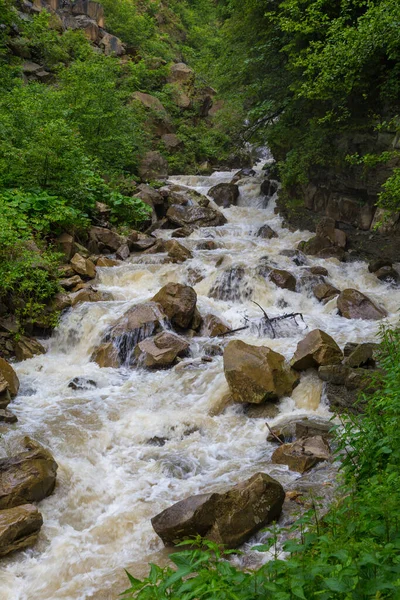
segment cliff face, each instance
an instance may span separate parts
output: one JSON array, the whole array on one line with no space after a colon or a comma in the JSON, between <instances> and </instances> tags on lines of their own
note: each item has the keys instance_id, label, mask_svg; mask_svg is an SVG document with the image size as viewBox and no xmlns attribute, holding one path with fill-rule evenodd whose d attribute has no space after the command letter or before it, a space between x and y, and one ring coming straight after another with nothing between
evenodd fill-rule
<instances>
[{"instance_id":1,"label":"cliff face","mask_svg":"<svg viewBox=\"0 0 400 600\"><path fill-rule=\"evenodd\" d=\"M295 186L287 190L287 198L301 200L305 208L318 214L332 217L337 221L357 228L366 231L379 227L383 233L390 232L394 234L400 233L400 214L389 214L381 208L376 208L382 186L393 173L393 169L400 166L400 158L395 157L385 162L380 162L367 169L364 165L352 164L347 161L340 163L332 161L332 165L326 168L314 168L311 173L307 184ZM400 149L400 140L397 133L355 133L338 136L334 143L338 155L344 156L365 155L370 153L375 155Z\"/></svg>"}]
</instances>

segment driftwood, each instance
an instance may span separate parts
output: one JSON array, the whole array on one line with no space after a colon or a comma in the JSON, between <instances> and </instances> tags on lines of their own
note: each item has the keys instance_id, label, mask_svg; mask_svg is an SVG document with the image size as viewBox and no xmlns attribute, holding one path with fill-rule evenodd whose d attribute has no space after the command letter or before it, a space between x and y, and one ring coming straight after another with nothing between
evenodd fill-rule
<instances>
[{"instance_id":1,"label":"driftwood","mask_svg":"<svg viewBox=\"0 0 400 600\"><path fill-rule=\"evenodd\" d=\"M289 319L293 319L297 326L296 317L299 317L304 324L304 319L302 313L288 313L274 317L269 317L263 307L256 302L253 301L254 304L259 307L263 314L263 318L262 320L270 331L273 339L276 337L276 331L274 328L274 323L284 320ZM247 317L245 317L245 321L249 323L239 328L230 330L220 335L223 337L245 330L249 329L252 325Z\"/></svg>"},{"instance_id":2,"label":"driftwood","mask_svg":"<svg viewBox=\"0 0 400 600\"><path fill-rule=\"evenodd\" d=\"M276 435L268 423L267 422L265 423L270 433L277 441L280 445L283 445L284 442Z\"/></svg>"}]
</instances>

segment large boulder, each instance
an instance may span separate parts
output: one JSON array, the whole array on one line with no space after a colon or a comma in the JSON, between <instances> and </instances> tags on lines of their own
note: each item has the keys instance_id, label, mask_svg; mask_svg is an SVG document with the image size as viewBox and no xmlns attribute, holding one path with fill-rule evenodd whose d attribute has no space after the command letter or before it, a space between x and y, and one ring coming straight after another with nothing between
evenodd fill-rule
<instances>
[{"instance_id":1,"label":"large boulder","mask_svg":"<svg viewBox=\"0 0 400 600\"><path fill-rule=\"evenodd\" d=\"M103 342L112 342L117 349L119 360L123 363L130 363L133 352L137 344L146 338L154 335L161 330L161 324L166 316L160 308L160 305L155 302L146 302L134 306L122 315L106 334ZM108 347L102 351L101 358L104 354L114 362L112 349ZM99 363L99 360L93 359Z\"/></svg>"},{"instance_id":2,"label":"large boulder","mask_svg":"<svg viewBox=\"0 0 400 600\"><path fill-rule=\"evenodd\" d=\"M269 225L265 224L257 231L257 237L260 237L264 239L269 239L276 238L279 236L278 235Z\"/></svg>"},{"instance_id":3,"label":"large boulder","mask_svg":"<svg viewBox=\"0 0 400 600\"><path fill-rule=\"evenodd\" d=\"M163 180L168 177L168 163L166 159L162 156L160 152L156 151L148 151L144 156L139 166L139 175L143 181Z\"/></svg>"},{"instance_id":4,"label":"large boulder","mask_svg":"<svg viewBox=\"0 0 400 600\"><path fill-rule=\"evenodd\" d=\"M6 509L24 504L39 501L53 493L56 482L56 475L58 466L50 452L38 443L27 437L24 440L24 445L27 450L11 458L5 458L0 460L0 509Z\"/></svg>"},{"instance_id":5,"label":"large boulder","mask_svg":"<svg viewBox=\"0 0 400 600\"><path fill-rule=\"evenodd\" d=\"M224 493L211 493L192 496L173 505L157 515L152 520L153 528L163 541L165 545L173 545L183 540L198 535L223 545L228 548L235 548L241 545L260 529L279 517L282 509L285 493L280 483L266 474L258 472L246 481L235 486Z\"/></svg>"},{"instance_id":6,"label":"large boulder","mask_svg":"<svg viewBox=\"0 0 400 600\"><path fill-rule=\"evenodd\" d=\"M193 227L212 227L221 226L227 223L227 221L223 214L213 208L193 205L183 205L173 204L168 210L166 216L171 223L180 227L190 226Z\"/></svg>"},{"instance_id":7,"label":"large boulder","mask_svg":"<svg viewBox=\"0 0 400 600\"><path fill-rule=\"evenodd\" d=\"M177 84L181 86L187 87L191 87L194 83L195 75L193 70L189 66L184 63L175 63L170 68L170 72L167 79L168 83Z\"/></svg>"},{"instance_id":8,"label":"large boulder","mask_svg":"<svg viewBox=\"0 0 400 600\"><path fill-rule=\"evenodd\" d=\"M93 279L96 275L96 268L93 262L89 259L85 258L78 253L76 253L73 257L70 262L72 267L77 274L82 276L86 278Z\"/></svg>"},{"instance_id":9,"label":"large boulder","mask_svg":"<svg viewBox=\"0 0 400 600\"><path fill-rule=\"evenodd\" d=\"M120 361L117 349L112 342L108 342L100 345L93 353L91 357L91 361L95 362L102 368L118 368L120 365Z\"/></svg>"},{"instance_id":10,"label":"large boulder","mask_svg":"<svg viewBox=\"0 0 400 600\"><path fill-rule=\"evenodd\" d=\"M42 344L33 338L29 338L25 336L20 336L15 343L14 348L15 354L18 361L21 361L32 358L36 355L44 354L46 351Z\"/></svg>"},{"instance_id":11,"label":"large boulder","mask_svg":"<svg viewBox=\"0 0 400 600\"><path fill-rule=\"evenodd\" d=\"M202 324L200 335L207 337L217 337L226 333L231 330L231 327L224 322L216 316L212 314L207 314L204 318Z\"/></svg>"},{"instance_id":12,"label":"large boulder","mask_svg":"<svg viewBox=\"0 0 400 600\"><path fill-rule=\"evenodd\" d=\"M193 258L192 253L184 246L175 240L171 239L164 242L164 249L167 253L173 263L181 263L189 259Z\"/></svg>"},{"instance_id":13,"label":"large boulder","mask_svg":"<svg viewBox=\"0 0 400 600\"><path fill-rule=\"evenodd\" d=\"M211 188L208 192L208 195L211 196L216 204L225 208L226 208L232 205L236 205L239 197L239 188L236 184L230 183L219 183Z\"/></svg>"},{"instance_id":14,"label":"large boulder","mask_svg":"<svg viewBox=\"0 0 400 600\"><path fill-rule=\"evenodd\" d=\"M286 366L284 356L266 347L251 346L240 340L232 340L226 347L224 353L224 372L234 402L259 404L267 400L277 399L290 394L299 380L299 375L294 371Z\"/></svg>"},{"instance_id":15,"label":"large boulder","mask_svg":"<svg viewBox=\"0 0 400 600\"><path fill-rule=\"evenodd\" d=\"M173 365L178 357L184 356L187 352L190 346L188 342L175 334L165 331L153 337L147 338L138 344L135 350L135 356L139 363L145 367L150 368L165 368Z\"/></svg>"},{"instance_id":16,"label":"large boulder","mask_svg":"<svg viewBox=\"0 0 400 600\"><path fill-rule=\"evenodd\" d=\"M292 291L296 291L296 278L289 272L285 270L279 269L271 269L269 276L270 280L278 287Z\"/></svg>"},{"instance_id":17,"label":"large boulder","mask_svg":"<svg viewBox=\"0 0 400 600\"><path fill-rule=\"evenodd\" d=\"M123 244L124 240L119 234L106 228L93 226L89 231L89 236L90 240L89 245L90 249L94 252L101 252L104 250L111 252L116 252L121 245Z\"/></svg>"},{"instance_id":18,"label":"large boulder","mask_svg":"<svg viewBox=\"0 0 400 600\"><path fill-rule=\"evenodd\" d=\"M3 393L7 392L12 399L17 395L19 388L19 380L15 371L11 365L7 361L0 357L0 398Z\"/></svg>"},{"instance_id":19,"label":"large boulder","mask_svg":"<svg viewBox=\"0 0 400 600\"><path fill-rule=\"evenodd\" d=\"M340 315L348 319L355 319L378 320L387 316L386 310L377 306L366 296L357 290L353 289L346 289L338 296L337 305Z\"/></svg>"},{"instance_id":20,"label":"large boulder","mask_svg":"<svg viewBox=\"0 0 400 600\"><path fill-rule=\"evenodd\" d=\"M325 282L323 282L316 285L313 289L313 293L316 298L321 302L326 303L334 297L340 294L340 290L339 290L332 285Z\"/></svg>"},{"instance_id":21,"label":"large boulder","mask_svg":"<svg viewBox=\"0 0 400 600\"><path fill-rule=\"evenodd\" d=\"M272 456L272 462L279 464L284 464L288 466L290 470L302 473L309 470L318 463L325 460L329 460L331 456L330 447L325 437L319 436L301 438L292 443L283 444L276 449Z\"/></svg>"},{"instance_id":22,"label":"large boulder","mask_svg":"<svg viewBox=\"0 0 400 600\"><path fill-rule=\"evenodd\" d=\"M158 98L149 94L137 91L132 94L132 99L137 101L141 103L144 107L157 112L162 113L166 113L166 109Z\"/></svg>"},{"instance_id":23,"label":"large boulder","mask_svg":"<svg viewBox=\"0 0 400 600\"><path fill-rule=\"evenodd\" d=\"M112 55L117 56L122 56L125 52L125 48L123 45L121 40L117 37L111 34L106 32L101 39L99 43L100 48L101 48L107 57Z\"/></svg>"},{"instance_id":24,"label":"large boulder","mask_svg":"<svg viewBox=\"0 0 400 600\"><path fill-rule=\"evenodd\" d=\"M291 366L297 370L304 370L325 365L339 364L343 358L343 353L332 337L320 329L312 330L303 340L298 343L296 351L291 361Z\"/></svg>"},{"instance_id":25,"label":"large boulder","mask_svg":"<svg viewBox=\"0 0 400 600\"><path fill-rule=\"evenodd\" d=\"M154 296L152 300L160 305L167 318L169 319L172 325L182 329L189 328L195 315L196 304L197 300L197 295L194 289L189 286L177 283L168 283Z\"/></svg>"},{"instance_id":26,"label":"large boulder","mask_svg":"<svg viewBox=\"0 0 400 600\"><path fill-rule=\"evenodd\" d=\"M39 532L43 523L43 519L41 514L36 507L30 504L25 504L20 506L0 511L0 557L4 556L14 551L23 549L31 546L35 544L37 540Z\"/></svg>"}]
</instances>

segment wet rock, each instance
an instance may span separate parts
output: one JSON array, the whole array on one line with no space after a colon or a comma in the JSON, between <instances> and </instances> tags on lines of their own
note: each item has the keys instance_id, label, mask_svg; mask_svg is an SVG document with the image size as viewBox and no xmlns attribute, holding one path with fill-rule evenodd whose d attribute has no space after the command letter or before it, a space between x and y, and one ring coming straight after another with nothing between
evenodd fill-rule
<instances>
[{"instance_id":1,"label":"wet rock","mask_svg":"<svg viewBox=\"0 0 400 600\"><path fill-rule=\"evenodd\" d=\"M346 365L326 365L320 367L318 370L318 376L322 381L337 385L343 385L348 389L364 389L368 388L371 382L371 372L366 369L358 368L352 368Z\"/></svg>"},{"instance_id":2,"label":"wet rock","mask_svg":"<svg viewBox=\"0 0 400 600\"><path fill-rule=\"evenodd\" d=\"M209 344L204 345L203 350L205 355L209 357L222 356L223 354L223 348L220 346L216 344L209 343Z\"/></svg>"},{"instance_id":3,"label":"wet rock","mask_svg":"<svg viewBox=\"0 0 400 600\"><path fill-rule=\"evenodd\" d=\"M384 267L392 267L392 261L388 258L376 258L371 261L368 265L368 271L372 273L374 273Z\"/></svg>"},{"instance_id":4,"label":"wet rock","mask_svg":"<svg viewBox=\"0 0 400 600\"><path fill-rule=\"evenodd\" d=\"M379 346L378 344L370 343L363 343L355 346L355 348L348 354L344 360L344 364L349 367L355 368L362 367L375 367L376 361L375 359Z\"/></svg>"},{"instance_id":5,"label":"wet rock","mask_svg":"<svg viewBox=\"0 0 400 600\"><path fill-rule=\"evenodd\" d=\"M271 269L269 276L270 280L278 287L292 291L296 291L296 278L292 274L285 270L279 269Z\"/></svg>"},{"instance_id":6,"label":"wet rock","mask_svg":"<svg viewBox=\"0 0 400 600\"><path fill-rule=\"evenodd\" d=\"M130 363L131 357L137 344L146 338L154 335L161 330L161 325L166 316L162 311L160 304L151 301L136 305L126 311L107 332L104 339L105 342L113 342L113 347L117 348L119 360L123 363ZM106 348L107 357L111 352L111 361L114 367L115 360L112 348Z\"/></svg>"},{"instance_id":7,"label":"wet rock","mask_svg":"<svg viewBox=\"0 0 400 600\"><path fill-rule=\"evenodd\" d=\"M257 174L256 173L253 169L249 168L245 168L241 169L235 174L230 183L235 184L237 184L241 179L249 177L253 177Z\"/></svg>"},{"instance_id":8,"label":"wet rock","mask_svg":"<svg viewBox=\"0 0 400 600\"><path fill-rule=\"evenodd\" d=\"M190 327L195 313L197 299L197 295L195 291L192 287L176 283L168 283L154 296L152 300L160 305L163 311L173 326L183 329Z\"/></svg>"},{"instance_id":9,"label":"wet rock","mask_svg":"<svg viewBox=\"0 0 400 600\"><path fill-rule=\"evenodd\" d=\"M151 236L147 236L142 234L135 239L131 236L128 237L128 245L131 251L139 252L148 250L155 246L157 242L157 239Z\"/></svg>"},{"instance_id":10,"label":"wet rock","mask_svg":"<svg viewBox=\"0 0 400 600\"><path fill-rule=\"evenodd\" d=\"M339 247L333 246L331 247L325 248L316 253L316 256L320 258L326 259L331 258L335 258L340 261L344 261L346 255L345 251L341 248Z\"/></svg>"},{"instance_id":11,"label":"wet rock","mask_svg":"<svg viewBox=\"0 0 400 600\"><path fill-rule=\"evenodd\" d=\"M139 343L135 350L135 357L141 365L147 368L165 368L173 365L178 357L182 357L186 355L190 346L188 342L175 334L168 332L162 332L153 337L147 338Z\"/></svg>"},{"instance_id":12,"label":"wet rock","mask_svg":"<svg viewBox=\"0 0 400 600\"><path fill-rule=\"evenodd\" d=\"M64 293L57 293L52 299L49 305L50 310L55 311L62 311L70 307L71 307L71 299L69 295Z\"/></svg>"},{"instance_id":13,"label":"wet rock","mask_svg":"<svg viewBox=\"0 0 400 600\"><path fill-rule=\"evenodd\" d=\"M84 288L77 291L69 295L72 307L80 303L87 302L97 302L105 300L111 299L111 295L104 293L98 291L90 287L88 288Z\"/></svg>"},{"instance_id":14,"label":"wet rock","mask_svg":"<svg viewBox=\"0 0 400 600\"><path fill-rule=\"evenodd\" d=\"M181 244L175 240L167 240L164 244L164 248L173 263L180 263L184 262L189 259L193 258L192 253L185 247Z\"/></svg>"},{"instance_id":15,"label":"wet rock","mask_svg":"<svg viewBox=\"0 0 400 600\"><path fill-rule=\"evenodd\" d=\"M101 257L97 260L96 265L98 267L110 267L119 266L120 262L116 260L105 257Z\"/></svg>"},{"instance_id":16,"label":"wet rock","mask_svg":"<svg viewBox=\"0 0 400 600\"><path fill-rule=\"evenodd\" d=\"M41 343L34 339L24 336L20 336L18 340L14 343L14 349L15 355L18 361L21 361L33 358L36 355L45 354L46 350Z\"/></svg>"},{"instance_id":17,"label":"wet rock","mask_svg":"<svg viewBox=\"0 0 400 600\"><path fill-rule=\"evenodd\" d=\"M283 444L276 449L273 454L271 459L273 463L280 464L284 464L288 466L290 470L302 473L306 472L318 463L330 459L331 455L329 444L322 436L315 436L313 437L301 438L290 444Z\"/></svg>"},{"instance_id":18,"label":"wet rock","mask_svg":"<svg viewBox=\"0 0 400 600\"><path fill-rule=\"evenodd\" d=\"M123 261L128 259L130 255L130 251L129 247L127 243L125 243L120 246L116 252L116 258Z\"/></svg>"},{"instance_id":19,"label":"wet rock","mask_svg":"<svg viewBox=\"0 0 400 600\"><path fill-rule=\"evenodd\" d=\"M203 319L202 327L200 333L201 336L208 337L217 337L230 331L231 327L223 321L216 316L211 314L207 314Z\"/></svg>"},{"instance_id":20,"label":"wet rock","mask_svg":"<svg viewBox=\"0 0 400 600\"><path fill-rule=\"evenodd\" d=\"M302 252L298 249L285 249L278 253L282 256L286 256L292 259L293 263L298 266L303 266L308 264L308 262L307 258L303 252Z\"/></svg>"},{"instance_id":21,"label":"wet rock","mask_svg":"<svg viewBox=\"0 0 400 600\"><path fill-rule=\"evenodd\" d=\"M71 260L71 265L75 272L79 275L92 279L96 276L96 268L93 262L77 253L76 253Z\"/></svg>"},{"instance_id":22,"label":"wet rock","mask_svg":"<svg viewBox=\"0 0 400 600\"><path fill-rule=\"evenodd\" d=\"M149 445L159 447L163 447L169 439L165 437L153 436L155 437L150 438L146 443Z\"/></svg>"},{"instance_id":23,"label":"wet rock","mask_svg":"<svg viewBox=\"0 0 400 600\"><path fill-rule=\"evenodd\" d=\"M328 239L333 245L342 248L346 248L347 242L347 237L345 232L336 228L336 224L334 219L330 217L323 217L317 225L316 230L316 236L322 238Z\"/></svg>"},{"instance_id":24,"label":"wet rock","mask_svg":"<svg viewBox=\"0 0 400 600\"><path fill-rule=\"evenodd\" d=\"M22 550L35 544L38 538L39 532L43 523L43 519L41 514L36 507L30 504L23 504L23 505L5 510L0 511L0 557L4 556L18 550Z\"/></svg>"},{"instance_id":25,"label":"wet rock","mask_svg":"<svg viewBox=\"0 0 400 600\"><path fill-rule=\"evenodd\" d=\"M290 363L293 368L297 370L304 370L324 365L334 365L340 363L343 358L343 353L332 337L320 329L312 330L303 340L301 340L298 344L294 355Z\"/></svg>"},{"instance_id":26,"label":"wet rock","mask_svg":"<svg viewBox=\"0 0 400 600\"><path fill-rule=\"evenodd\" d=\"M166 215L170 222L181 227L189 226L192 227L215 227L224 225L227 221L223 214L213 208L190 205L186 206L173 204L168 210Z\"/></svg>"},{"instance_id":27,"label":"wet rock","mask_svg":"<svg viewBox=\"0 0 400 600\"><path fill-rule=\"evenodd\" d=\"M172 238L183 238L188 237L194 232L194 228L187 226L176 229L172 234Z\"/></svg>"},{"instance_id":28,"label":"wet rock","mask_svg":"<svg viewBox=\"0 0 400 600\"><path fill-rule=\"evenodd\" d=\"M234 402L259 404L267 400L273 400L290 394L299 380L299 375L294 371L286 366L284 357L267 347L259 347L249 345L240 340L232 340L226 347L224 353L224 372Z\"/></svg>"},{"instance_id":29,"label":"wet rock","mask_svg":"<svg viewBox=\"0 0 400 600\"><path fill-rule=\"evenodd\" d=\"M0 399L6 392L12 399L16 396L18 392L20 384L16 373L11 365L7 361L0 357Z\"/></svg>"},{"instance_id":30,"label":"wet rock","mask_svg":"<svg viewBox=\"0 0 400 600\"><path fill-rule=\"evenodd\" d=\"M305 438L317 436L320 436L324 438L328 438L332 436L331 432L334 425L328 421L319 421L315 419L304 419L299 421L295 422L295 432L296 438Z\"/></svg>"},{"instance_id":31,"label":"wet rock","mask_svg":"<svg viewBox=\"0 0 400 600\"><path fill-rule=\"evenodd\" d=\"M196 249L199 250L215 250L219 248L220 247L218 243L213 240L206 240L197 244Z\"/></svg>"},{"instance_id":32,"label":"wet rock","mask_svg":"<svg viewBox=\"0 0 400 600\"><path fill-rule=\"evenodd\" d=\"M93 353L90 360L97 363L101 368L120 368L120 360L118 355L118 351L114 344L110 342L100 345Z\"/></svg>"},{"instance_id":33,"label":"wet rock","mask_svg":"<svg viewBox=\"0 0 400 600\"><path fill-rule=\"evenodd\" d=\"M59 281L60 285L66 290L71 290L77 285L82 282L82 280L80 276L76 274L74 276L63 279Z\"/></svg>"},{"instance_id":34,"label":"wet rock","mask_svg":"<svg viewBox=\"0 0 400 600\"><path fill-rule=\"evenodd\" d=\"M157 515L152 520L153 528L163 541L165 545L173 545L185 539L198 535L223 545L228 548L235 548L239 546L252 536L258 530L279 517L281 512L285 494L283 489L279 482L264 473L257 473L248 480L235 486L224 493L212 493L192 496L173 505Z\"/></svg>"},{"instance_id":35,"label":"wet rock","mask_svg":"<svg viewBox=\"0 0 400 600\"><path fill-rule=\"evenodd\" d=\"M0 509L6 509L32 502L37 502L50 495L54 490L56 482L56 475L58 466L50 452L37 442L25 436L24 441L24 445L27 450L11 458L5 458L0 460Z\"/></svg>"},{"instance_id":36,"label":"wet rock","mask_svg":"<svg viewBox=\"0 0 400 600\"><path fill-rule=\"evenodd\" d=\"M101 227L92 227L89 231L89 237L92 243L96 245L100 251L105 250L112 252L116 252L121 245L123 244L124 240L120 235L113 231L109 229Z\"/></svg>"},{"instance_id":37,"label":"wet rock","mask_svg":"<svg viewBox=\"0 0 400 600\"><path fill-rule=\"evenodd\" d=\"M269 225L265 224L257 231L257 237L260 237L264 239L269 239L276 238L279 236L278 235Z\"/></svg>"},{"instance_id":38,"label":"wet rock","mask_svg":"<svg viewBox=\"0 0 400 600\"><path fill-rule=\"evenodd\" d=\"M229 301L227 300L237 301L251 297L253 290L246 279L246 273L244 267L240 266L237 266L226 269L221 275L219 275L209 292L208 297L220 300Z\"/></svg>"},{"instance_id":39,"label":"wet rock","mask_svg":"<svg viewBox=\"0 0 400 600\"><path fill-rule=\"evenodd\" d=\"M325 267L319 266L314 266L309 269L309 271L313 274L319 276L327 276L329 275L328 271Z\"/></svg>"},{"instance_id":40,"label":"wet rock","mask_svg":"<svg viewBox=\"0 0 400 600\"><path fill-rule=\"evenodd\" d=\"M277 191L278 189L278 182L274 180L266 179L261 183L260 190L261 194L265 195L268 198L272 197Z\"/></svg>"},{"instance_id":41,"label":"wet rock","mask_svg":"<svg viewBox=\"0 0 400 600\"><path fill-rule=\"evenodd\" d=\"M337 305L340 315L348 319L357 319L378 320L387 316L386 310L377 306L366 296L357 290L353 289L346 289L338 296Z\"/></svg>"},{"instance_id":42,"label":"wet rock","mask_svg":"<svg viewBox=\"0 0 400 600\"><path fill-rule=\"evenodd\" d=\"M313 288L313 293L316 298L321 302L326 303L334 297L340 294L340 290L339 290L329 283L324 282L317 285Z\"/></svg>"},{"instance_id":43,"label":"wet rock","mask_svg":"<svg viewBox=\"0 0 400 600\"><path fill-rule=\"evenodd\" d=\"M239 189L237 185L232 183L220 183L208 190L208 195L211 196L216 204L225 208L227 208L232 205L236 205L239 195Z\"/></svg>"},{"instance_id":44,"label":"wet rock","mask_svg":"<svg viewBox=\"0 0 400 600\"><path fill-rule=\"evenodd\" d=\"M336 385L328 382L325 386L325 394L331 411L339 414L343 413L360 414L364 412L366 403L363 397L359 395L358 390L350 389L347 388L343 385Z\"/></svg>"},{"instance_id":45,"label":"wet rock","mask_svg":"<svg viewBox=\"0 0 400 600\"><path fill-rule=\"evenodd\" d=\"M12 412L7 409L0 409L0 422L2 422L8 424L13 424L17 422L18 418Z\"/></svg>"},{"instance_id":46,"label":"wet rock","mask_svg":"<svg viewBox=\"0 0 400 600\"><path fill-rule=\"evenodd\" d=\"M168 163L166 159L162 156L160 152L156 151L148 151L144 156L140 163L139 168L139 175L143 181L166 180L168 176Z\"/></svg>"},{"instance_id":47,"label":"wet rock","mask_svg":"<svg viewBox=\"0 0 400 600\"><path fill-rule=\"evenodd\" d=\"M247 417L252 418L273 419L279 415L279 409L277 405L273 403L268 402L261 404L249 404L245 405L244 409L244 413Z\"/></svg>"},{"instance_id":48,"label":"wet rock","mask_svg":"<svg viewBox=\"0 0 400 600\"><path fill-rule=\"evenodd\" d=\"M95 381L84 377L76 377L70 381L68 385L68 387L74 390L86 390L97 387L97 385Z\"/></svg>"},{"instance_id":49,"label":"wet rock","mask_svg":"<svg viewBox=\"0 0 400 600\"><path fill-rule=\"evenodd\" d=\"M332 242L328 238L319 236L315 236L304 243L301 242L302 246L298 249L306 254L311 255L317 255L322 249L328 248L332 246Z\"/></svg>"},{"instance_id":50,"label":"wet rock","mask_svg":"<svg viewBox=\"0 0 400 600\"><path fill-rule=\"evenodd\" d=\"M386 266L382 266L379 270L375 272L376 277L381 281L387 282L390 283L399 283L400 281L400 276L398 272L392 267Z\"/></svg>"}]
</instances>

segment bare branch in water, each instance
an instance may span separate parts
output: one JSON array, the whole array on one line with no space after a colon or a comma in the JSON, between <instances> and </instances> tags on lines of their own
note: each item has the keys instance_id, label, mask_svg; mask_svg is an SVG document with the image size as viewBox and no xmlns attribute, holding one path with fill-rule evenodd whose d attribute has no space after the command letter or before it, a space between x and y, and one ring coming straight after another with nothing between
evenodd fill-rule
<instances>
[{"instance_id":1,"label":"bare branch in water","mask_svg":"<svg viewBox=\"0 0 400 600\"><path fill-rule=\"evenodd\" d=\"M265 310L261 305L254 301L252 302L262 311L263 315L262 321L264 321L272 335L274 339L276 336L276 331L273 325L275 323L287 319L293 319L297 326L296 316L300 318L304 324L304 319L302 313L288 313L274 317L270 318ZM222 338L228 335L248 329L252 326L247 316L244 317L245 322L250 324L242 326L242 327L230 330L221 335Z\"/></svg>"}]
</instances>

